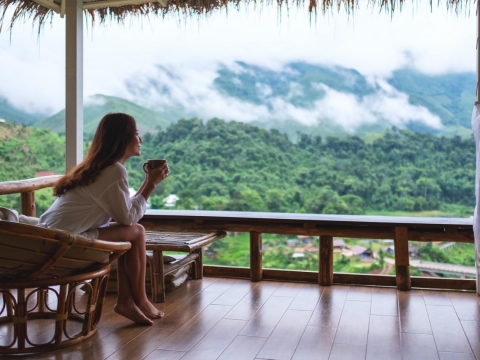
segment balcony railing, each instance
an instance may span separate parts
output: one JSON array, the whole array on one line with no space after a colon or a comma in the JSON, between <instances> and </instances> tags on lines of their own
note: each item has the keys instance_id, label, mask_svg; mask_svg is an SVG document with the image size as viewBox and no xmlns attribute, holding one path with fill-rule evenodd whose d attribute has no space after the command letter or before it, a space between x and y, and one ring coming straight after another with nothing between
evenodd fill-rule
<instances>
[{"instance_id":1,"label":"balcony railing","mask_svg":"<svg viewBox=\"0 0 480 360\"><path fill-rule=\"evenodd\" d=\"M395 286L400 290L409 291L412 287L467 290L476 290L476 280L409 276L409 256L408 245L409 241L429 242L434 241L445 241L463 243L474 243L472 219L464 218L389 217L381 216L325 215L278 213L207 211L149 210L140 222L147 228L153 230L187 231L196 230L219 230L250 233L250 268L204 265L204 275L240 278L249 278L253 281L270 280L316 282L321 285L344 284L357 284L379 286ZM363 238L372 239L394 239L396 276L382 275L339 273L333 273L333 237ZM270 269L264 269L262 263L262 233L319 236L319 272ZM59 176L50 176L43 178L30 179L25 181L0 183L0 195L16 193L21 193L22 213L31 216L35 214L34 190L52 186Z\"/></svg>"}]
</instances>

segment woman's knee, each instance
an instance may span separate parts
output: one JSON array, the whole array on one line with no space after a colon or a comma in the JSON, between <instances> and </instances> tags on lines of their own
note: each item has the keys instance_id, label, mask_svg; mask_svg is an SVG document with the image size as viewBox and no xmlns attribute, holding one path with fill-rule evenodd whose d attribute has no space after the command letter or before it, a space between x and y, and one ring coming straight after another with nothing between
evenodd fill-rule
<instances>
[{"instance_id":1,"label":"woman's knee","mask_svg":"<svg viewBox=\"0 0 480 360\"><path fill-rule=\"evenodd\" d=\"M143 226L137 223L136 223L131 226L130 225L129 233L131 240L140 240L145 238L145 230Z\"/></svg>"}]
</instances>

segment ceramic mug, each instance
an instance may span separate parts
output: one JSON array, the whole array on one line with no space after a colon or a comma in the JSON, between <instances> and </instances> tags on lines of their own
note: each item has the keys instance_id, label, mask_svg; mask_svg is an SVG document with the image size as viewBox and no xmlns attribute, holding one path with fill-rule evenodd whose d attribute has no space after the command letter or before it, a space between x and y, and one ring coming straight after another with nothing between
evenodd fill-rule
<instances>
[{"instance_id":1,"label":"ceramic mug","mask_svg":"<svg viewBox=\"0 0 480 360\"><path fill-rule=\"evenodd\" d=\"M144 171L146 172L145 166L147 166L151 169L153 169L164 164L168 160L164 159L148 159L143 165Z\"/></svg>"}]
</instances>

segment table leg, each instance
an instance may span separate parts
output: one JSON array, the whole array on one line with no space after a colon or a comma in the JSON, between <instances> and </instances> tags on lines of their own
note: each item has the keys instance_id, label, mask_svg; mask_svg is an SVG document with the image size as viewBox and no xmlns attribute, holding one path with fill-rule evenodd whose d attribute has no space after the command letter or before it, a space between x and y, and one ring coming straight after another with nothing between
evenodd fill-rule
<instances>
[{"instance_id":1,"label":"table leg","mask_svg":"<svg viewBox=\"0 0 480 360\"><path fill-rule=\"evenodd\" d=\"M152 282L152 293L153 301L158 303L159 302L165 302L165 288L164 269L164 265L163 252L158 250L154 250L153 253L153 272L152 270L153 275L151 280Z\"/></svg>"},{"instance_id":2,"label":"table leg","mask_svg":"<svg viewBox=\"0 0 480 360\"><path fill-rule=\"evenodd\" d=\"M200 249L198 249L191 252L196 253L198 254L197 260L196 258L194 264L195 268L195 279L202 279L203 277L203 251L201 247Z\"/></svg>"}]
</instances>

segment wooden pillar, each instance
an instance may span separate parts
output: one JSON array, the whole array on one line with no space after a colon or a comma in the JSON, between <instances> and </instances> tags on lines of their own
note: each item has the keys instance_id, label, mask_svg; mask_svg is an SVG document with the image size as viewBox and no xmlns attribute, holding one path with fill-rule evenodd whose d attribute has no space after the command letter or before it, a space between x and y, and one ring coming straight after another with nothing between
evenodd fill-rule
<instances>
[{"instance_id":1,"label":"wooden pillar","mask_svg":"<svg viewBox=\"0 0 480 360\"><path fill-rule=\"evenodd\" d=\"M333 284L333 236L320 236L319 241L319 272L318 281L319 285L330 286Z\"/></svg>"},{"instance_id":2,"label":"wooden pillar","mask_svg":"<svg viewBox=\"0 0 480 360\"><path fill-rule=\"evenodd\" d=\"M256 282L261 281L263 276L262 253L262 234L257 232L250 232L250 276L252 282Z\"/></svg>"},{"instance_id":3,"label":"wooden pillar","mask_svg":"<svg viewBox=\"0 0 480 360\"><path fill-rule=\"evenodd\" d=\"M66 93L65 116L66 152L66 171L70 170L83 159L83 0L67 0L66 4Z\"/></svg>"},{"instance_id":4,"label":"wooden pillar","mask_svg":"<svg viewBox=\"0 0 480 360\"><path fill-rule=\"evenodd\" d=\"M21 212L23 215L30 216L36 216L35 200L35 196L34 191L30 191L26 192L22 192L21 195Z\"/></svg>"},{"instance_id":5,"label":"wooden pillar","mask_svg":"<svg viewBox=\"0 0 480 360\"><path fill-rule=\"evenodd\" d=\"M411 280L409 272L409 262L408 239L408 231L407 227L395 227L395 232L394 247L395 255L396 277L397 290L408 291L411 289Z\"/></svg>"}]
</instances>

